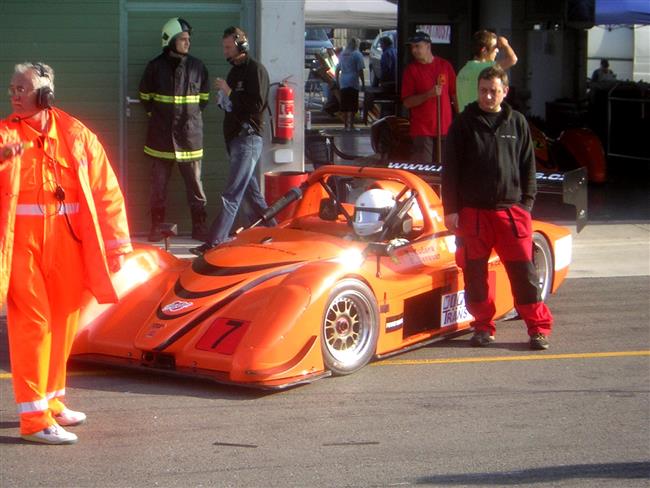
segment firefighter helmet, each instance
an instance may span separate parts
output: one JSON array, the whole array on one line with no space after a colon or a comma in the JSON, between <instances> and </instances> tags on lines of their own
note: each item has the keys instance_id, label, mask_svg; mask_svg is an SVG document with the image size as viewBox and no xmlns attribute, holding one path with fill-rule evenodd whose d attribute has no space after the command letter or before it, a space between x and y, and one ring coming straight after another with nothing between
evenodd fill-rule
<instances>
[{"instance_id":1,"label":"firefighter helmet","mask_svg":"<svg viewBox=\"0 0 650 488\"><path fill-rule=\"evenodd\" d=\"M185 20L179 17L169 19L165 24L162 29L162 47L173 47L173 42L175 37L183 32L188 32L191 36L191 31L192 29L189 23Z\"/></svg>"}]
</instances>

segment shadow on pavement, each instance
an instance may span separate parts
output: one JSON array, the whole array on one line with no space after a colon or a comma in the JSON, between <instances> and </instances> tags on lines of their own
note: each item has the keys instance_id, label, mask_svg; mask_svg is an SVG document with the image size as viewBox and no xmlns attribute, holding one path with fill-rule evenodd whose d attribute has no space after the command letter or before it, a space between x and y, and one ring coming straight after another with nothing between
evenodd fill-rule
<instances>
[{"instance_id":1,"label":"shadow on pavement","mask_svg":"<svg viewBox=\"0 0 650 488\"><path fill-rule=\"evenodd\" d=\"M631 463L617 463L587 464L560 466L553 466L515 471L509 471L498 473L465 473L429 476L418 479L415 483L421 485L439 486L443 485L510 486L514 486L526 483L555 482L561 482L574 479L647 479L650 474L650 462L635 462Z\"/></svg>"}]
</instances>

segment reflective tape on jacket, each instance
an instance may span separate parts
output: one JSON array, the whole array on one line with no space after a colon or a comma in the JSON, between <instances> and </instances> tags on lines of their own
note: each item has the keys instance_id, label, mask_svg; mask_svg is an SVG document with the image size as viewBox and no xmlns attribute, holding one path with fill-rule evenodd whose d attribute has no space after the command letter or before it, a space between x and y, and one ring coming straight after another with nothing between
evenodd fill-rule
<instances>
[{"instance_id":1,"label":"reflective tape on jacket","mask_svg":"<svg viewBox=\"0 0 650 488\"><path fill-rule=\"evenodd\" d=\"M182 161L186 160L188 161L192 161L200 159L203 157L203 149L192 151L174 151L176 152L159 151L151 148L145 145L144 150L145 154L161 159L165 159Z\"/></svg>"},{"instance_id":2,"label":"reflective tape on jacket","mask_svg":"<svg viewBox=\"0 0 650 488\"><path fill-rule=\"evenodd\" d=\"M34 216L53 215L45 210L44 206L39 204L16 204L16 215ZM79 203L65 203L62 205L58 204L56 215L74 214L79 212Z\"/></svg>"},{"instance_id":3,"label":"reflective tape on jacket","mask_svg":"<svg viewBox=\"0 0 650 488\"><path fill-rule=\"evenodd\" d=\"M201 101L207 101L209 98L209 93L200 93L196 95L164 95L156 93L144 93L140 92L140 98L145 101L152 100L159 103L178 104L197 104Z\"/></svg>"}]
</instances>

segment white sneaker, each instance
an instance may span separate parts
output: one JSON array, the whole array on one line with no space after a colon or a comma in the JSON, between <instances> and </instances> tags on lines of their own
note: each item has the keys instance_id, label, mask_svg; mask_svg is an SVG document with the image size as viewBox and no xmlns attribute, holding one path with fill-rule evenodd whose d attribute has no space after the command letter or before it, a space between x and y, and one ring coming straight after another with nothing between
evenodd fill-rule
<instances>
[{"instance_id":1,"label":"white sneaker","mask_svg":"<svg viewBox=\"0 0 650 488\"><path fill-rule=\"evenodd\" d=\"M44 444L57 445L73 444L78 441L78 437L74 434L67 431L57 424L53 424L41 431L28 435L22 435L21 437L25 440Z\"/></svg>"},{"instance_id":2,"label":"white sneaker","mask_svg":"<svg viewBox=\"0 0 650 488\"><path fill-rule=\"evenodd\" d=\"M85 413L71 410L66 408L59 414L53 416L54 420L61 426L74 426L79 425L85 423L87 417Z\"/></svg>"}]
</instances>

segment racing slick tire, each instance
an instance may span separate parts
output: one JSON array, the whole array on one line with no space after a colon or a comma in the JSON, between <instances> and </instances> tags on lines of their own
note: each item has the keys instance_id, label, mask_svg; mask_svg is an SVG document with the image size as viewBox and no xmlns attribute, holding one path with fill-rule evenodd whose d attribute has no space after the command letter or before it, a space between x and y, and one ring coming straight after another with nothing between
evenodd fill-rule
<instances>
[{"instance_id":1,"label":"racing slick tire","mask_svg":"<svg viewBox=\"0 0 650 488\"><path fill-rule=\"evenodd\" d=\"M540 295L541 301L546 301L551 289L553 276L553 258L547 239L541 234L537 232L533 234L533 262L537 271L538 282L538 286L540 289Z\"/></svg>"},{"instance_id":2,"label":"racing slick tire","mask_svg":"<svg viewBox=\"0 0 650 488\"><path fill-rule=\"evenodd\" d=\"M367 364L375 353L378 337L379 310L375 297L367 285L357 280L348 278L342 280L336 284L330 293L323 316L321 335L321 346L325 367L335 375L345 375L353 373Z\"/></svg>"}]
</instances>

